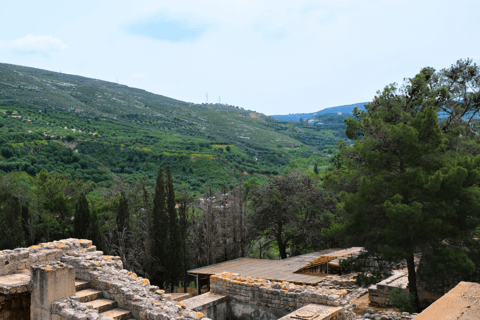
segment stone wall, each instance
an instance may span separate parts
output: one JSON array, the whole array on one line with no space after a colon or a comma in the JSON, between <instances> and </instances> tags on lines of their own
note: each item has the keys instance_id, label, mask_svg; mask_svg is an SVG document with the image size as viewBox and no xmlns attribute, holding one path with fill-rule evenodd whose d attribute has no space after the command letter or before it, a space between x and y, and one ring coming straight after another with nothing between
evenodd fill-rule
<instances>
[{"instance_id":1,"label":"stone wall","mask_svg":"<svg viewBox=\"0 0 480 320\"><path fill-rule=\"evenodd\" d=\"M29 292L21 292L23 293L6 294L0 294L0 320L26 320L30 319L30 312L31 296Z\"/></svg>"},{"instance_id":2,"label":"stone wall","mask_svg":"<svg viewBox=\"0 0 480 320\"><path fill-rule=\"evenodd\" d=\"M0 251L0 309L11 309L19 304L15 297L20 297L22 302L20 306L24 305L23 297L38 289L31 286L30 275L30 270L59 271L73 267L75 271L74 278L89 281L92 288L102 291L104 298L115 300L119 307L131 311L136 320L199 319L209 320L203 314L191 310L172 300L171 296L166 294L157 287L151 286L149 281L123 269L123 265L119 257L104 255L102 251L97 251L91 240L66 239L23 248ZM108 320L113 318L100 317L97 310L93 310L77 300L73 290L72 296L59 299L49 305L51 312L52 319L57 320L87 319ZM11 312L7 315L0 310L0 320L9 319L15 320ZM30 319L30 310L27 317L22 317L17 319ZM28 281L24 283L22 277L27 277ZM30 300L25 300L30 307Z\"/></svg>"},{"instance_id":3,"label":"stone wall","mask_svg":"<svg viewBox=\"0 0 480 320\"><path fill-rule=\"evenodd\" d=\"M347 297L347 291L334 289L324 288L320 286L311 286L299 285L289 282L277 282L249 277L243 277L228 272L219 274L210 277L211 293L228 295L231 302L246 305L271 308L283 310L290 312L310 304L316 304L332 306L346 306L350 303ZM345 319L354 318L353 312L347 307L345 313Z\"/></svg>"},{"instance_id":4,"label":"stone wall","mask_svg":"<svg viewBox=\"0 0 480 320\"><path fill-rule=\"evenodd\" d=\"M12 250L6 250L0 251L0 276L8 275L21 272L28 271L31 266L37 263L52 261L59 261L64 254L79 254L96 251L96 247L92 245L92 241L79 239L67 239L48 243L44 243L26 248L19 248Z\"/></svg>"}]
</instances>

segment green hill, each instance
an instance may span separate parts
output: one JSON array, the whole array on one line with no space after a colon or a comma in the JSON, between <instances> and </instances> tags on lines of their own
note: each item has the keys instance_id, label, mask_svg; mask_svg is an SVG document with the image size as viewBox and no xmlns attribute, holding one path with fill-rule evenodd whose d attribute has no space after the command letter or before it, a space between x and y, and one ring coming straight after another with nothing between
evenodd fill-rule
<instances>
[{"instance_id":1,"label":"green hill","mask_svg":"<svg viewBox=\"0 0 480 320\"><path fill-rule=\"evenodd\" d=\"M24 170L33 175L42 170L54 171L69 174L74 178L90 179L100 184L111 184L114 179L121 178L131 180L146 177L149 184L153 184L159 166L171 165L176 182L184 184L188 189L199 190L208 182L215 187L230 183L232 173L243 172L266 175L278 174L288 167L296 166L299 159L303 159L304 166L329 162L324 147L335 147L336 139L326 138L334 135L293 124L287 124L270 117L236 107L216 104L204 105L188 103L119 84L32 68L0 63L0 171ZM329 141L326 145L318 142L322 140Z\"/></svg>"}]
</instances>

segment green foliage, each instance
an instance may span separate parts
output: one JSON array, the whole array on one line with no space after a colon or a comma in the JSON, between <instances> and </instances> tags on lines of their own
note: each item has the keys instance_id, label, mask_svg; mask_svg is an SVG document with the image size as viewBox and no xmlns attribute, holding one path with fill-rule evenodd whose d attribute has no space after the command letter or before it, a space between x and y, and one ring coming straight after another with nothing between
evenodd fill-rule
<instances>
[{"instance_id":1,"label":"green foliage","mask_svg":"<svg viewBox=\"0 0 480 320\"><path fill-rule=\"evenodd\" d=\"M163 174L163 170L161 167L157 175L154 197L152 216L153 217L152 236L154 245L152 254L155 261L153 273L153 278L154 282L159 284L162 289L165 278L164 273L166 265L167 255L168 224L168 216L166 211L165 194L165 187Z\"/></svg>"},{"instance_id":2,"label":"green foliage","mask_svg":"<svg viewBox=\"0 0 480 320\"><path fill-rule=\"evenodd\" d=\"M122 231L129 228L129 221L130 219L128 205L128 200L124 192L122 191L121 191L117 209L116 224L119 231Z\"/></svg>"},{"instance_id":3,"label":"green foliage","mask_svg":"<svg viewBox=\"0 0 480 320\"><path fill-rule=\"evenodd\" d=\"M271 178L266 185L259 186L251 191L251 198L250 205L251 209L250 224L252 228L252 232L260 238L265 237L272 240L276 240L281 258L285 259L287 255L287 247L293 248L294 252L290 252L294 255L310 245L318 248L326 244L327 239L320 232L322 228L329 227L335 210L334 196L325 191L323 187L318 185L318 182L308 175L298 172L291 172L283 176Z\"/></svg>"},{"instance_id":4,"label":"green foliage","mask_svg":"<svg viewBox=\"0 0 480 320\"><path fill-rule=\"evenodd\" d=\"M389 277L392 273L393 265L386 262L379 257L368 252L363 252L357 258L351 257L340 261L341 267L346 271L359 273L356 277L356 285L367 287Z\"/></svg>"},{"instance_id":5,"label":"green foliage","mask_svg":"<svg viewBox=\"0 0 480 320\"><path fill-rule=\"evenodd\" d=\"M255 119L251 118L249 111L222 105L195 105L115 84L101 81L18 66L0 64L0 82L13 85L3 87L4 93L0 99L0 135L7 144L0 142L0 153L6 154L0 158L0 170L7 172L22 170L33 176L42 170L69 174L73 180L77 178L93 181L103 187L113 184L117 178L124 178L129 184L146 177L146 185L154 186L156 174L159 168L170 164L175 184L194 192L202 191L207 180L215 188L228 183L231 170L253 174L278 175L290 164L289 169L296 166L290 163L303 157L320 156L326 146L321 141L330 139L330 135L320 134L315 127L295 128L269 117L261 115ZM335 148L337 138L327 143L329 148ZM285 147L277 148L278 141Z\"/></svg>"},{"instance_id":6,"label":"green foliage","mask_svg":"<svg viewBox=\"0 0 480 320\"><path fill-rule=\"evenodd\" d=\"M416 311L415 306L415 295L408 292L404 292L404 291L400 286L397 288L393 289L390 295L390 297L392 304L395 308L399 309L400 312L404 312L413 313Z\"/></svg>"},{"instance_id":7,"label":"green foliage","mask_svg":"<svg viewBox=\"0 0 480 320\"><path fill-rule=\"evenodd\" d=\"M84 193L82 193L79 198L75 207L74 222L74 238L86 239L88 235L88 230L90 222L90 214L89 205Z\"/></svg>"},{"instance_id":8,"label":"green foliage","mask_svg":"<svg viewBox=\"0 0 480 320\"><path fill-rule=\"evenodd\" d=\"M433 248L433 253L440 253L446 246L445 238L455 241L471 239L480 221L480 203L477 182L480 175L478 149L469 140L480 140L474 135L460 137L454 127L440 124L437 118L437 110L448 104L449 94L444 87L435 87L434 69L425 68L400 89L395 85L390 85L366 107L366 112L355 111L357 117L346 119L348 136L357 140L351 148L341 144L340 167L344 165L346 170L337 170L327 173L325 183L331 190L340 194L341 205L344 215L342 223L335 226L337 234L345 237L348 243L363 246L370 252L377 254L385 261L406 260L409 273L409 290L415 297L415 304L418 308L418 299L415 282L416 275L413 257L415 252ZM457 259L458 255L444 254L443 258L448 260L449 268L455 266L473 272L473 266L467 258ZM469 145L471 154L462 145Z\"/></svg>"},{"instance_id":9,"label":"green foliage","mask_svg":"<svg viewBox=\"0 0 480 320\"><path fill-rule=\"evenodd\" d=\"M167 200L166 198L167 204L168 226L168 243L167 247L168 257L166 261L166 276L169 281L172 292L180 279L181 275L183 261L182 242L180 228L178 216L176 208L175 195L172 176L170 166L166 166L167 179L166 188Z\"/></svg>"}]
</instances>

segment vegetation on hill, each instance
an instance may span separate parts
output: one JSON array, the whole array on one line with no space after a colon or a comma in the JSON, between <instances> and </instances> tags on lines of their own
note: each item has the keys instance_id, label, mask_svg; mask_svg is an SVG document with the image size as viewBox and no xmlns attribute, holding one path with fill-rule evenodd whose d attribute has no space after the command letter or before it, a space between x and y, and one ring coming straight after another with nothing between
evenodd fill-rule
<instances>
[{"instance_id":1,"label":"vegetation on hill","mask_svg":"<svg viewBox=\"0 0 480 320\"><path fill-rule=\"evenodd\" d=\"M329 164L328 155L336 145L337 132L315 132L296 125L286 124L261 114L253 119L249 110L223 105L203 105L187 103L118 84L31 68L0 64L0 133L3 139L1 143L6 156L0 156L0 170L7 172L14 170L24 170L33 175L41 171L68 173L72 179L79 178L94 181L102 186L111 185L118 177L132 182L145 177L148 185L153 186L159 168L170 164L176 185L184 185L188 190L200 192L208 181L215 189L229 183L231 174L241 172L263 176L276 175L299 165L311 170L316 162L323 168ZM47 151L51 156L43 158Z\"/></svg>"},{"instance_id":2,"label":"vegetation on hill","mask_svg":"<svg viewBox=\"0 0 480 320\"><path fill-rule=\"evenodd\" d=\"M242 257L285 257L340 245L365 246L370 254L387 261L406 260L409 269L410 291L416 297L416 273L412 266L412 254L420 253L428 258L422 276L432 284L443 284L453 274L467 280L477 268L471 255L477 255L480 218L478 183L480 176L479 136L480 126L476 118L465 118L470 114L478 116L480 109L480 70L469 60L462 61L439 73L428 67L400 88L391 84L361 112L355 109L353 115L321 114L310 120L286 123L261 115L252 118L249 112L235 107L219 105L194 105L111 83L9 65L0 66L0 250L75 236L87 236L105 253L121 256L125 268L152 279L152 283L173 289L180 283L185 288L189 282L186 270ZM375 265L369 265L365 275L375 275ZM444 112L449 116L438 122L438 111Z\"/></svg>"}]
</instances>

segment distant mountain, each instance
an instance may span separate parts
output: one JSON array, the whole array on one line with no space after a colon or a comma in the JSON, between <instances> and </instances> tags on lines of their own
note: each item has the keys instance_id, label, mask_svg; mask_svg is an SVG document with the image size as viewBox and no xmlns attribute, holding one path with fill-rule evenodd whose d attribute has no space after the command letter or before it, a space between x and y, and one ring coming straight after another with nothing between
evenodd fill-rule
<instances>
[{"instance_id":1,"label":"distant mountain","mask_svg":"<svg viewBox=\"0 0 480 320\"><path fill-rule=\"evenodd\" d=\"M301 117L304 120L313 118L318 115L330 113L336 113L341 112L342 114L346 113L351 114L353 113L353 109L358 105L359 109L365 111L365 105L370 102L363 102L354 104L327 108L321 110L313 113L300 113L284 115L272 115L272 117L281 121L290 122L298 122ZM442 119L450 116L446 112L442 111L438 111L438 118ZM472 112L467 112L463 118L467 119L472 116Z\"/></svg>"},{"instance_id":2,"label":"distant mountain","mask_svg":"<svg viewBox=\"0 0 480 320\"><path fill-rule=\"evenodd\" d=\"M334 113L339 113L337 112L346 113L353 113L353 109L358 106L360 110L365 110L365 105L370 102L363 102L359 103L334 107L326 108L316 112L312 113L300 113L284 115L272 115L272 117L282 121L291 122L298 122L301 117L304 120L309 119L321 114Z\"/></svg>"}]
</instances>

